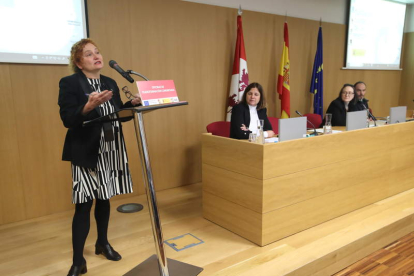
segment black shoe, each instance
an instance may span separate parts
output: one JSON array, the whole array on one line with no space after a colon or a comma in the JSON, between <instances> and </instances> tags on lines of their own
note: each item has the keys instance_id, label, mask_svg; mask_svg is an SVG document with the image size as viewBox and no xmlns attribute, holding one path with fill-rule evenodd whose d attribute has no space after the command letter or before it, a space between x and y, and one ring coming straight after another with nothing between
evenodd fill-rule
<instances>
[{"instance_id":1,"label":"black shoe","mask_svg":"<svg viewBox=\"0 0 414 276\"><path fill-rule=\"evenodd\" d=\"M103 246L97 243L96 242L95 249L95 253L96 255L103 254L108 260L117 261L121 260L122 258L120 254L112 248L112 247L109 243Z\"/></svg>"},{"instance_id":2,"label":"black shoe","mask_svg":"<svg viewBox=\"0 0 414 276\"><path fill-rule=\"evenodd\" d=\"M78 266L72 265L69 271L67 276L80 276L78 275L83 274L87 273L87 268L86 263L85 261L82 265Z\"/></svg>"}]
</instances>

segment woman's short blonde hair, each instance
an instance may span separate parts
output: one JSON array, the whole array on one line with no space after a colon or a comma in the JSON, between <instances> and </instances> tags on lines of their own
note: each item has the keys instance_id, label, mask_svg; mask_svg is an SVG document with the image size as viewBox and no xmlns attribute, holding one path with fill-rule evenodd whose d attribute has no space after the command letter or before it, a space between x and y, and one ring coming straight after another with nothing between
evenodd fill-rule
<instances>
[{"instance_id":1,"label":"woman's short blonde hair","mask_svg":"<svg viewBox=\"0 0 414 276\"><path fill-rule=\"evenodd\" d=\"M90 43L94 45L94 46L98 48L98 47L94 41L88 38L84 38L86 39L82 39L74 44L71 49L70 56L70 61L69 65L72 70L72 71L76 73L81 72L81 70L77 65L77 63L80 63L82 59L83 48L88 44Z\"/></svg>"}]
</instances>

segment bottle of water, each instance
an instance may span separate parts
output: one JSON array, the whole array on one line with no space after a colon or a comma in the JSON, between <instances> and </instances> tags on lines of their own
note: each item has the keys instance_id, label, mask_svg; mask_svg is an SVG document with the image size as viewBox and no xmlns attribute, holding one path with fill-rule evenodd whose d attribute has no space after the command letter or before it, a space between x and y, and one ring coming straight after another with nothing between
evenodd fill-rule
<instances>
[{"instance_id":1,"label":"bottle of water","mask_svg":"<svg viewBox=\"0 0 414 276\"><path fill-rule=\"evenodd\" d=\"M257 140L259 144L264 144L265 142L264 134L263 130L264 120L258 120L257 125L258 125Z\"/></svg>"},{"instance_id":2,"label":"bottle of water","mask_svg":"<svg viewBox=\"0 0 414 276\"><path fill-rule=\"evenodd\" d=\"M331 122L332 118L332 114L328 113L327 113L325 117L325 124L323 128L324 130L324 134L331 134L332 132L332 127Z\"/></svg>"}]
</instances>

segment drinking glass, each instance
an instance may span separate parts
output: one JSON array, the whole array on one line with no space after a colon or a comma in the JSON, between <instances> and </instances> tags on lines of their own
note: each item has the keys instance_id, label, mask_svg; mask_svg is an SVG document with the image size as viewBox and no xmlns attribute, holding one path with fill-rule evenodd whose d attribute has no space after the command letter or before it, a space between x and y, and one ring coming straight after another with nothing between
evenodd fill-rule
<instances>
[{"instance_id":1,"label":"drinking glass","mask_svg":"<svg viewBox=\"0 0 414 276\"><path fill-rule=\"evenodd\" d=\"M257 138L255 133L250 133L249 136L249 142L251 142L255 143Z\"/></svg>"}]
</instances>

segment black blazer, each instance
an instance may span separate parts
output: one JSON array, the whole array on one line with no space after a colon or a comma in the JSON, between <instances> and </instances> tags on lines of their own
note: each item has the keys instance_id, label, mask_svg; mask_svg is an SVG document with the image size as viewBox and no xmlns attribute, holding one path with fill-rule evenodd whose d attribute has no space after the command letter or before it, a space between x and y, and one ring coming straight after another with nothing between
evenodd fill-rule
<instances>
[{"instance_id":1,"label":"black blazer","mask_svg":"<svg viewBox=\"0 0 414 276\"><path fill-rule=\"evenodd\" d=\"M230 138L241 139L248 139L250 131L244 131L239 128L244 124L248 128L250 124L250 113L248 105L241 103L234 106L232 110L231 120L230 133ZM267 116L267 110L268 109L265 108L257 110L259 119L264 119L263 131L272 130L271 124Z\"/></svg>"},{"instance_id":2,"label":"black blazer","mask_svg":"<svg viewBox=\"0 0 414 276\"><path fill-rule=\"evenodd\" d=\"M359 101L359 99L356 103L356 110L360 111L361 110L365 110L367 107L369 110L368 100L364 98L364 99L361 100L363 101Z\"/></svg>"},{"instance_id":3,"label":"black blazer","mask_svg":"<svg viewBox=\"0 0 414 276\"><path fill-rule=\"evenodd\" d=\"M62 160L66 161L70 161L75 165L90 168L95 168L98 160L99 149L102 125L96 125L85 127L81 126L83 122L97 118L101 116L99 108L96 108L87 114L82 116L82 111L88 100L88 96L93 90L84 74L81 72L62 78L59 83L59 96L58 103L60 107L60 116L65 127L68 128L63 149ZM114 80L105 76L101 75L101 83L107 89L113 89L113 95L111 102L117 110L127 107L133 107L130 101L125 104L122 103L119 92L119 88Z\"/></svg>"},{"instance_id":4,"label":"black blazer","mask_svg":"<svg viewBox=\"0 0 414 276\"><path fill-rule=\"evenodd\" d=\"M332 101L327 110L326 113L331 113L332 115L332 123L331 121L332 126L346 126L346 114L347 112L345 108L345 104L344 103L340 97L339 97ZM358 111L354 103L350 102L348 106L348 111ZM325 121L325 118L321 125L322 126L323 126Z\"/></svg>"},{"instance_id":5,"label":"black blazer","mask_svg":"<svg viewBox=\"0 0 414 276\"><path fill-rule=\"evenodd\" d=\"M356 103L355 107L357 111L369 109L368 100L364 98L363 97L362 101L358 100ZM376 118L372 116L370 115L372 114L369 114L369 118L376 120Z\"/></svg>"}]
</instances>

